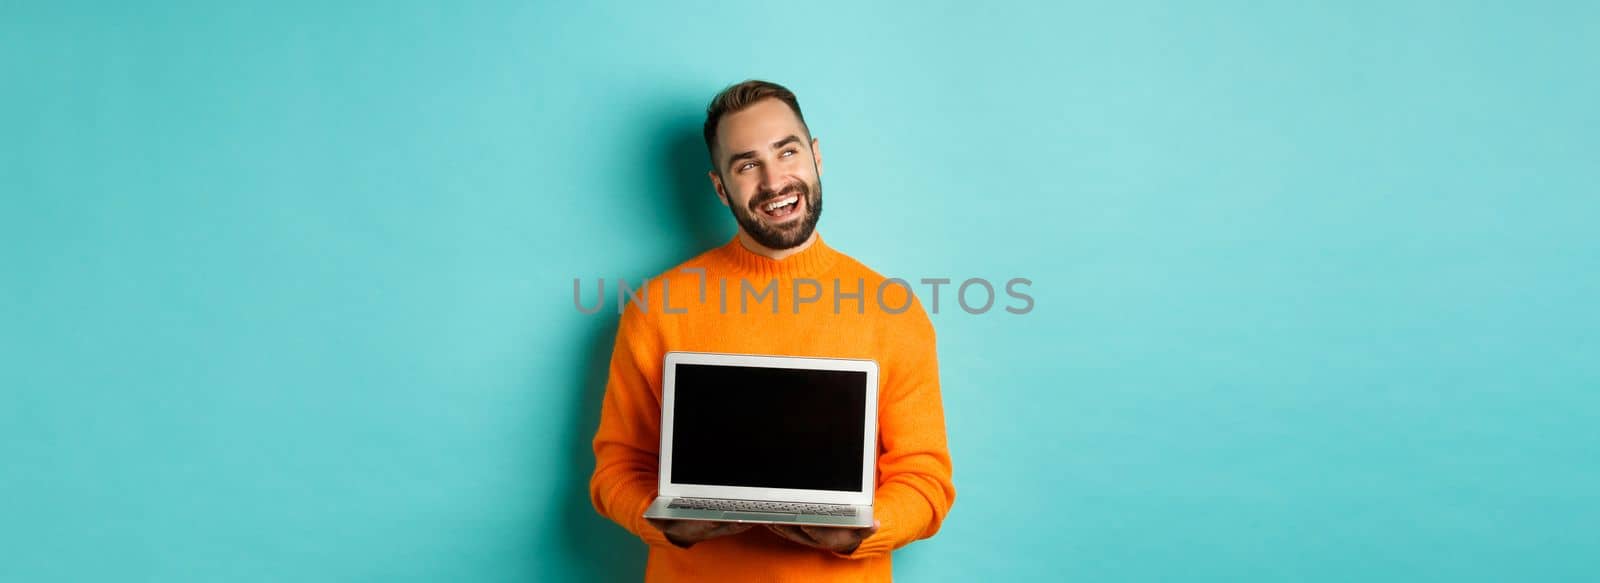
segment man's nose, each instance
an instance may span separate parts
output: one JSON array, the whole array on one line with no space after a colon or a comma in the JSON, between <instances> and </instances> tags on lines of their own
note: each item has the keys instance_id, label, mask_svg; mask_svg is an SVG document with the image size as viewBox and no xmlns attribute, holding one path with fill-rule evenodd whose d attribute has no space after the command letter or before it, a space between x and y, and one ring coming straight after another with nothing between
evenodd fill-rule
<instances>
[{"instance_id":1,"label":"man's nose","mask_svg":"<svg viewBox=\"0 0 1600 583\"><path fill-rule=\"evenodd\" d=\"M783 174L767 169L763 169L763 188L767 193L775 195L781 192L787 182Z\"/></svg>"}]
</instances>

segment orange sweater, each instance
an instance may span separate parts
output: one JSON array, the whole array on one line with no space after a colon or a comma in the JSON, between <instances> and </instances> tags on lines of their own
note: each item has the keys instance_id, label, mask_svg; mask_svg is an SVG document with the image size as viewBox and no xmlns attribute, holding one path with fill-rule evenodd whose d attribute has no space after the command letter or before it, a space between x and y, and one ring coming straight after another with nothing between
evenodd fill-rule
<instances>
[{"instance_id":1,"label":"orange sweater","mask_svg":"<svg viewBox=\"0 0 1600 583\"><path fill-rule=\"evenodd\" d=\"M597 510L648 543L647 581L891 581L890 551L935 534L955 499L938 378L934 330L921 304L908 288L892 283L879 290L884 277L823 243L820 234L810 247L779 262L754 253L734 239L650 280L642 310L636 300L628 302L620 321L602 407L600 426L593 442L596 464L589 489ZM877 359L880 367L879 444L874 511L881 528L847 556L787 542L762 526L679 549L641 516L656 495L663 356L673 350ZM775 279L776 295L766 291Z\"/></svg>"}]
</instances>

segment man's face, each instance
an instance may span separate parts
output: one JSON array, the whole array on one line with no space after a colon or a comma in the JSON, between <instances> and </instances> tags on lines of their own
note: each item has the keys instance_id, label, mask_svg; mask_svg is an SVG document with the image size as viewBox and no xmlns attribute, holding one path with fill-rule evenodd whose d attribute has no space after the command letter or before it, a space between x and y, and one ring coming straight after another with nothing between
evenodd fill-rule
<instances>
[{"instance_id":1,"label":"man's face","mask_svg":"<svg viewBox=\"0 0 1600 583\"><path fill-rule=\"evenodd\" d=\"M779 99L765 99L722 119L718 129L716 160L718 167L709 174L722 202L729 207L741 228L752 240L769 249L780 250L794 248L810 239L821 213L821 159L818 139L807 141L808 133L792 110Z\"/></svg>"}]
</instances>

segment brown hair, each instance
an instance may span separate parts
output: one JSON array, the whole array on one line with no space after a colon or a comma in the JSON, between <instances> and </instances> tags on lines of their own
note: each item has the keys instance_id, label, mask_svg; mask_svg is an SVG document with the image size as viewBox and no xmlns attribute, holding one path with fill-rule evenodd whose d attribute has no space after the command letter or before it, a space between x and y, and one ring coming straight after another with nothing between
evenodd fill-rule
<instances>
[{"instance_id":1,"label":"brown hair","mask_svg":"<svg viewBox=\"0 0 1600 583\"><path fill-rule=\"evenodd\" d=\"M720 173L719 163L716 159L715 144L718 130L722 117L742 110L764 99L775 98L788 105L800 121L809 141L810 135L795 94L781 85L766 81L750 79L730 86L718 93L707 107L704 125L704 137L713 168Z\"/></svg>"}]
</instances>

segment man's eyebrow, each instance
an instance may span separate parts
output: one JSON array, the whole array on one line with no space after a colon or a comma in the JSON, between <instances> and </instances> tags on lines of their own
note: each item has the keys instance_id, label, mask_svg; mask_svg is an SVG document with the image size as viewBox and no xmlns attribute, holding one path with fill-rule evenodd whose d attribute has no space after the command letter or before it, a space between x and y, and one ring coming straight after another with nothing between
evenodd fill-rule
<instances>
[{"instance_id":1,"label":"man's eyebrow","mask_svg":"<svg viewBox=\"0 0 1600 583\"><path fill-rule=\"evenodd\" d=\"M756 156L756 151L750 150L731 155L724 167L732 166L734 162L744 159L753 158ZM791 134L772 143L769 147L771 149L777 149L789 143L798 143L802 141L797 135Z\"/></svg>"}]
</instances>

